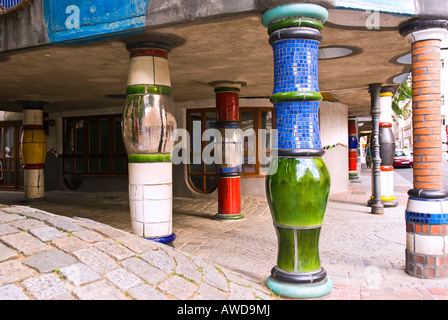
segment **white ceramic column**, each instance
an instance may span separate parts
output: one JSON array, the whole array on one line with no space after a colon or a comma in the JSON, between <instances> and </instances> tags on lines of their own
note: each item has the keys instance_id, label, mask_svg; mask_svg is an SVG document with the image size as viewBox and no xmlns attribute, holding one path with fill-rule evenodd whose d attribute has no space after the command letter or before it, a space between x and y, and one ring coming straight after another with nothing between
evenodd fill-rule
<instances>
[{"instance_id":1,"label":"white ceramic column","mask_svg":"<svg viewBox=\"0 0 448 320\"><path fill-rule=\"evenodd\" d=\"M168 244L173 242L175 238L172 228L172 170L171 153L174 146L173 132L176 128L176 121L172 113L173 103L171 95L171 85L168 62L168 47L157 43L139 42L126 46L130 52L130 61L127 92L128 96L123 115L122 127L124 143L128 154L129 164L129 199L133 233L150 240Z\"/></svg>"}]
</instances>

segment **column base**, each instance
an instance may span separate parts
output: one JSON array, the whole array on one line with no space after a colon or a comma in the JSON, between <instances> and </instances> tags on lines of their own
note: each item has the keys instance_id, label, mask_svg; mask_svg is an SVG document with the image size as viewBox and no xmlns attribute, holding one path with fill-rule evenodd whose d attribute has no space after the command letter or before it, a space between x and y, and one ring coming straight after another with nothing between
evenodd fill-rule
<instances>
[{"instance_id":1,"label":"column base","mask_svg":"<svg viewBox=\"0 0 448 320\"><path fill-rule=\"evenodd\" d=\"M148 239L163 243L173 242L172 213L172 162L167 162L163 163L159 162L155 163L129 163L129 203L131 218L132 233L136 235Z\"/></svg>"},{"instance_id":2,"label":"column base","mask_svg":"<svg viewBox=\"0 0 448 320\"><path fill-rule=\"evenodd\" d=\"M172 244L176 238L176 236L174 233L168 236L162 237L148 238L144 238L147 240L164 244Z\"/></svg>"},{"instance_id":3,"label":"column base","mask_svg":"<svg viewBox=\"0 0 448 320\"><path fill-rule=\"evenodd\" d=\"M396 207L398 206L398 202L397 201L389 200L384 200L384 198L381 202L385 208ZM373 204L373 200L369 200L367 204L371 207Z\"/></svg>"},{"instance_id":4,"label":"column base","mask_svg":"<svg viewBox=\"0 0 448 320\"><path fill-rule=\"evenodd\" d=\"M47 198L46 197L38 198L27 198L25 197L24 203L31 203L42 202L46 202L47 200Z\"/></svg>"},{"instance_id":5,"label":"column base","mask_svg":"<svg viewBox=\"0 0 448 320\"><path fill-rule=\"evenodd\" d=\"M405 272L411 276L423 279L446 279L448 276L448 251L446 248L446 241L448 233L448 198L437 199L419 198L409 197L408 204L406 210L406 253ZM444 194L443 190L426 190L421 192L429 195ZM412 190L408 193L412 194L414 190Z\"/></svg>"},{"instance_id":6,"label":"column base","mask_svg":"<svg viewBox=\"0 0 448 320\"><path fill-rule=\"evenodd\" d=\"M244 214L219 214L219 213L215 215L215 218L221 220L237 220L242 219L244 218Z\"/></svg>"},{"instance_id":7,"label":"column base","mask_svg":"<svg viewBox=\"0 0 448 320\"><path fill-rule=\"evenodd\" d=\"M327 278L320 282L316 283L304 284L286 283L275 280L271 277L269 277L266 282L267 287L274 293L281 296L292 298L304 299L315 298L319 298L327 295L331 292L333 288L333 284L331 279Z\"/></svg>"}]
</instances>

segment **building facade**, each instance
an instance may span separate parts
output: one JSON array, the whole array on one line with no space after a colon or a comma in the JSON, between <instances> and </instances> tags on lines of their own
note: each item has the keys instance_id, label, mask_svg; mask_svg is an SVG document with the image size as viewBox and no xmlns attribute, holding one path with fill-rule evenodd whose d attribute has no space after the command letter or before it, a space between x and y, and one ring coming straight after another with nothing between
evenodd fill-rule
<instances>
[{"instance_id":1,"label":"building facade","mask_svg":"<svg viewBox=\"0 0 448 320\"><path fill-rule=\"evenodd\" d=\"M46 190L108 191L115 190L129 191L130 209L136 233L156 241L173 241L171 197L223 197L225 205L241 196L254 195L265 196L272 186L279 195L274 202L288 194L298 194L308 187L296 180L297 189L279 189L295 175L284 166L294 160L294 165L311 185L326 185L312 194L313 205L321 207L315 211L324 214L327 194L346 191L349 184L349 118L372 119L363 124L372 132L374 177L380 174L378 135L381 116L380 100L385 91L392 94L413 71L413 150L418 167L407 211L408 256L407 273L420 277L445 276L444 272L417 259L433 257L412 245L417 241L430 241L418 234L416 213L438 214L424 207L431 201L444 203L448 196L440 184L442 90L440 86L441 41L447 34L448 5L426 0L329 0L301 1L279 0L209 1L114 0L95 3L88 1L24 0L6 5L0 13L0 84L0 111L22 113L13 120L2 121L0 153L0 189L23 190L28 200L44 199ZM309 225L283 223L275 227L294 230L296 236ZM303 274L292 264L292 278L287 276L286 282L302 282ZM374 189L373 201L376 213L383 213L381 197ZM325 275L319 269L316 277L324 282ZM396 135L402 134L405 142L405 130L395 130ZM276 164L285 172L271 171ZM218 156L230 161L217 163ZM448 255L443 248L436 256ZM444 219L431 224L446 224ZM427 165L432 171L422 170Z\"/></svg>"}]
</instances>

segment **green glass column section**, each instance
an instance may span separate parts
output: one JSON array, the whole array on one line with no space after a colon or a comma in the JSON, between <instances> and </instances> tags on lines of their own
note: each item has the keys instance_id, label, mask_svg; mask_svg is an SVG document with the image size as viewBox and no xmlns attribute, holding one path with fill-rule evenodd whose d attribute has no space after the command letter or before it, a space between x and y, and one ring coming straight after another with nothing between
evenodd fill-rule
<instances>
[{"instance_id":1,"label":"green glass column section","mask_svg":"<svg viewBox=\"0 0 448 320\"><path fill-rule=\"evenodd\" d=\"M276 172L267 176L266 183L266 189L269 203L278 237L279 247L277 266L283 270L291 272L308 272L319 271L321 267L318 248L320 232L326 209L330 187L330 177L326 166L322 158L276 158L272 168L277 168Z\"/></svg>"},{"instance_id":2,"label":"green glass column section","mask_svg":"<svg viewBox=\"0 0 448 320\"><path fill-rule=\"evenodd\" d=\"M275 143L277 157L272 162L266 181L266 193L278 239L277 265L271 270L271 275L266 282L268 288L278 295L294 298L312 298L324 296L331 292L333 285L321 263L319 252L319 241L330 190L330 175L322 157L325 153L321 142L319 128L319 105L322 98L318 84L318 48L322 37L321 30L329 15L325 8L312 4L291 4L268 10L262 17L263 25L268 28L269 41L274 53L274 89L271 100L275 108L276 118L275 127L278 133Z\"/></svg>"}]
</instances>

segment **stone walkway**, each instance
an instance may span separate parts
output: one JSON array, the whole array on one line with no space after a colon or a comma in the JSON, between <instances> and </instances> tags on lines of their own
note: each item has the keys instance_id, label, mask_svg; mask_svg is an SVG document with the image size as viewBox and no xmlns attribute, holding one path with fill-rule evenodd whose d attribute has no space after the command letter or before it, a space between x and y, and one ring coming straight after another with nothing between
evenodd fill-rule
<instances>
[{"instance_id":1,"label":"stone walkway","mask_svg":"<svg viewBox=\"0 0 448 320\"><path fill-rule=\"evenodd\" d=\"M244 220L224 221L214 219L217 209L217 199L174 199L174 228L177 237L174 248L146 241L131 234L127 194L122 192L89 194L56 191L47 193L47 201L26 204L21 202L24 194L1 192L0 203L4 204L0 209L0 299L133 299L222 300L226 299L251 300L277 300L282 298L271 294L265 287L265 281L276 262L277 240L266 198L262 197L245 197L242 202ZM404 270L405 246L405 224L404 213L407 201L407 191L413 186L395 171L395 195L400 206L385 209L385 214L380 216L370 214L370 208L365 205L371 194L370 173L364 166L359 180L350 182L350 191L331 195L321 235L320 254L323 266L334 283L334 290L321 300L334 300L377 299L381 300L404 299L420 300L427 299L440 300L448 298L448 280L423 280L408 276Z\"/></svg>"},{"instance_id":2,"label":"stone walkway","mask_svg":"<svg viewBox=\"0 0 448 320\"><path fill-rule=\"evenodd\" d=\"M191 299L195 300L210 299L224 300L229 299L271 299L270 292L261 285L228 269L211 264L198 257L191 256L173 248L147 241L123 231L91 220L80 218L73 219L22 206L2 206L0 213L0 300L48 300L52 299L115 300L135 299L142 300Z\"/></svg>"}]
</instances>

